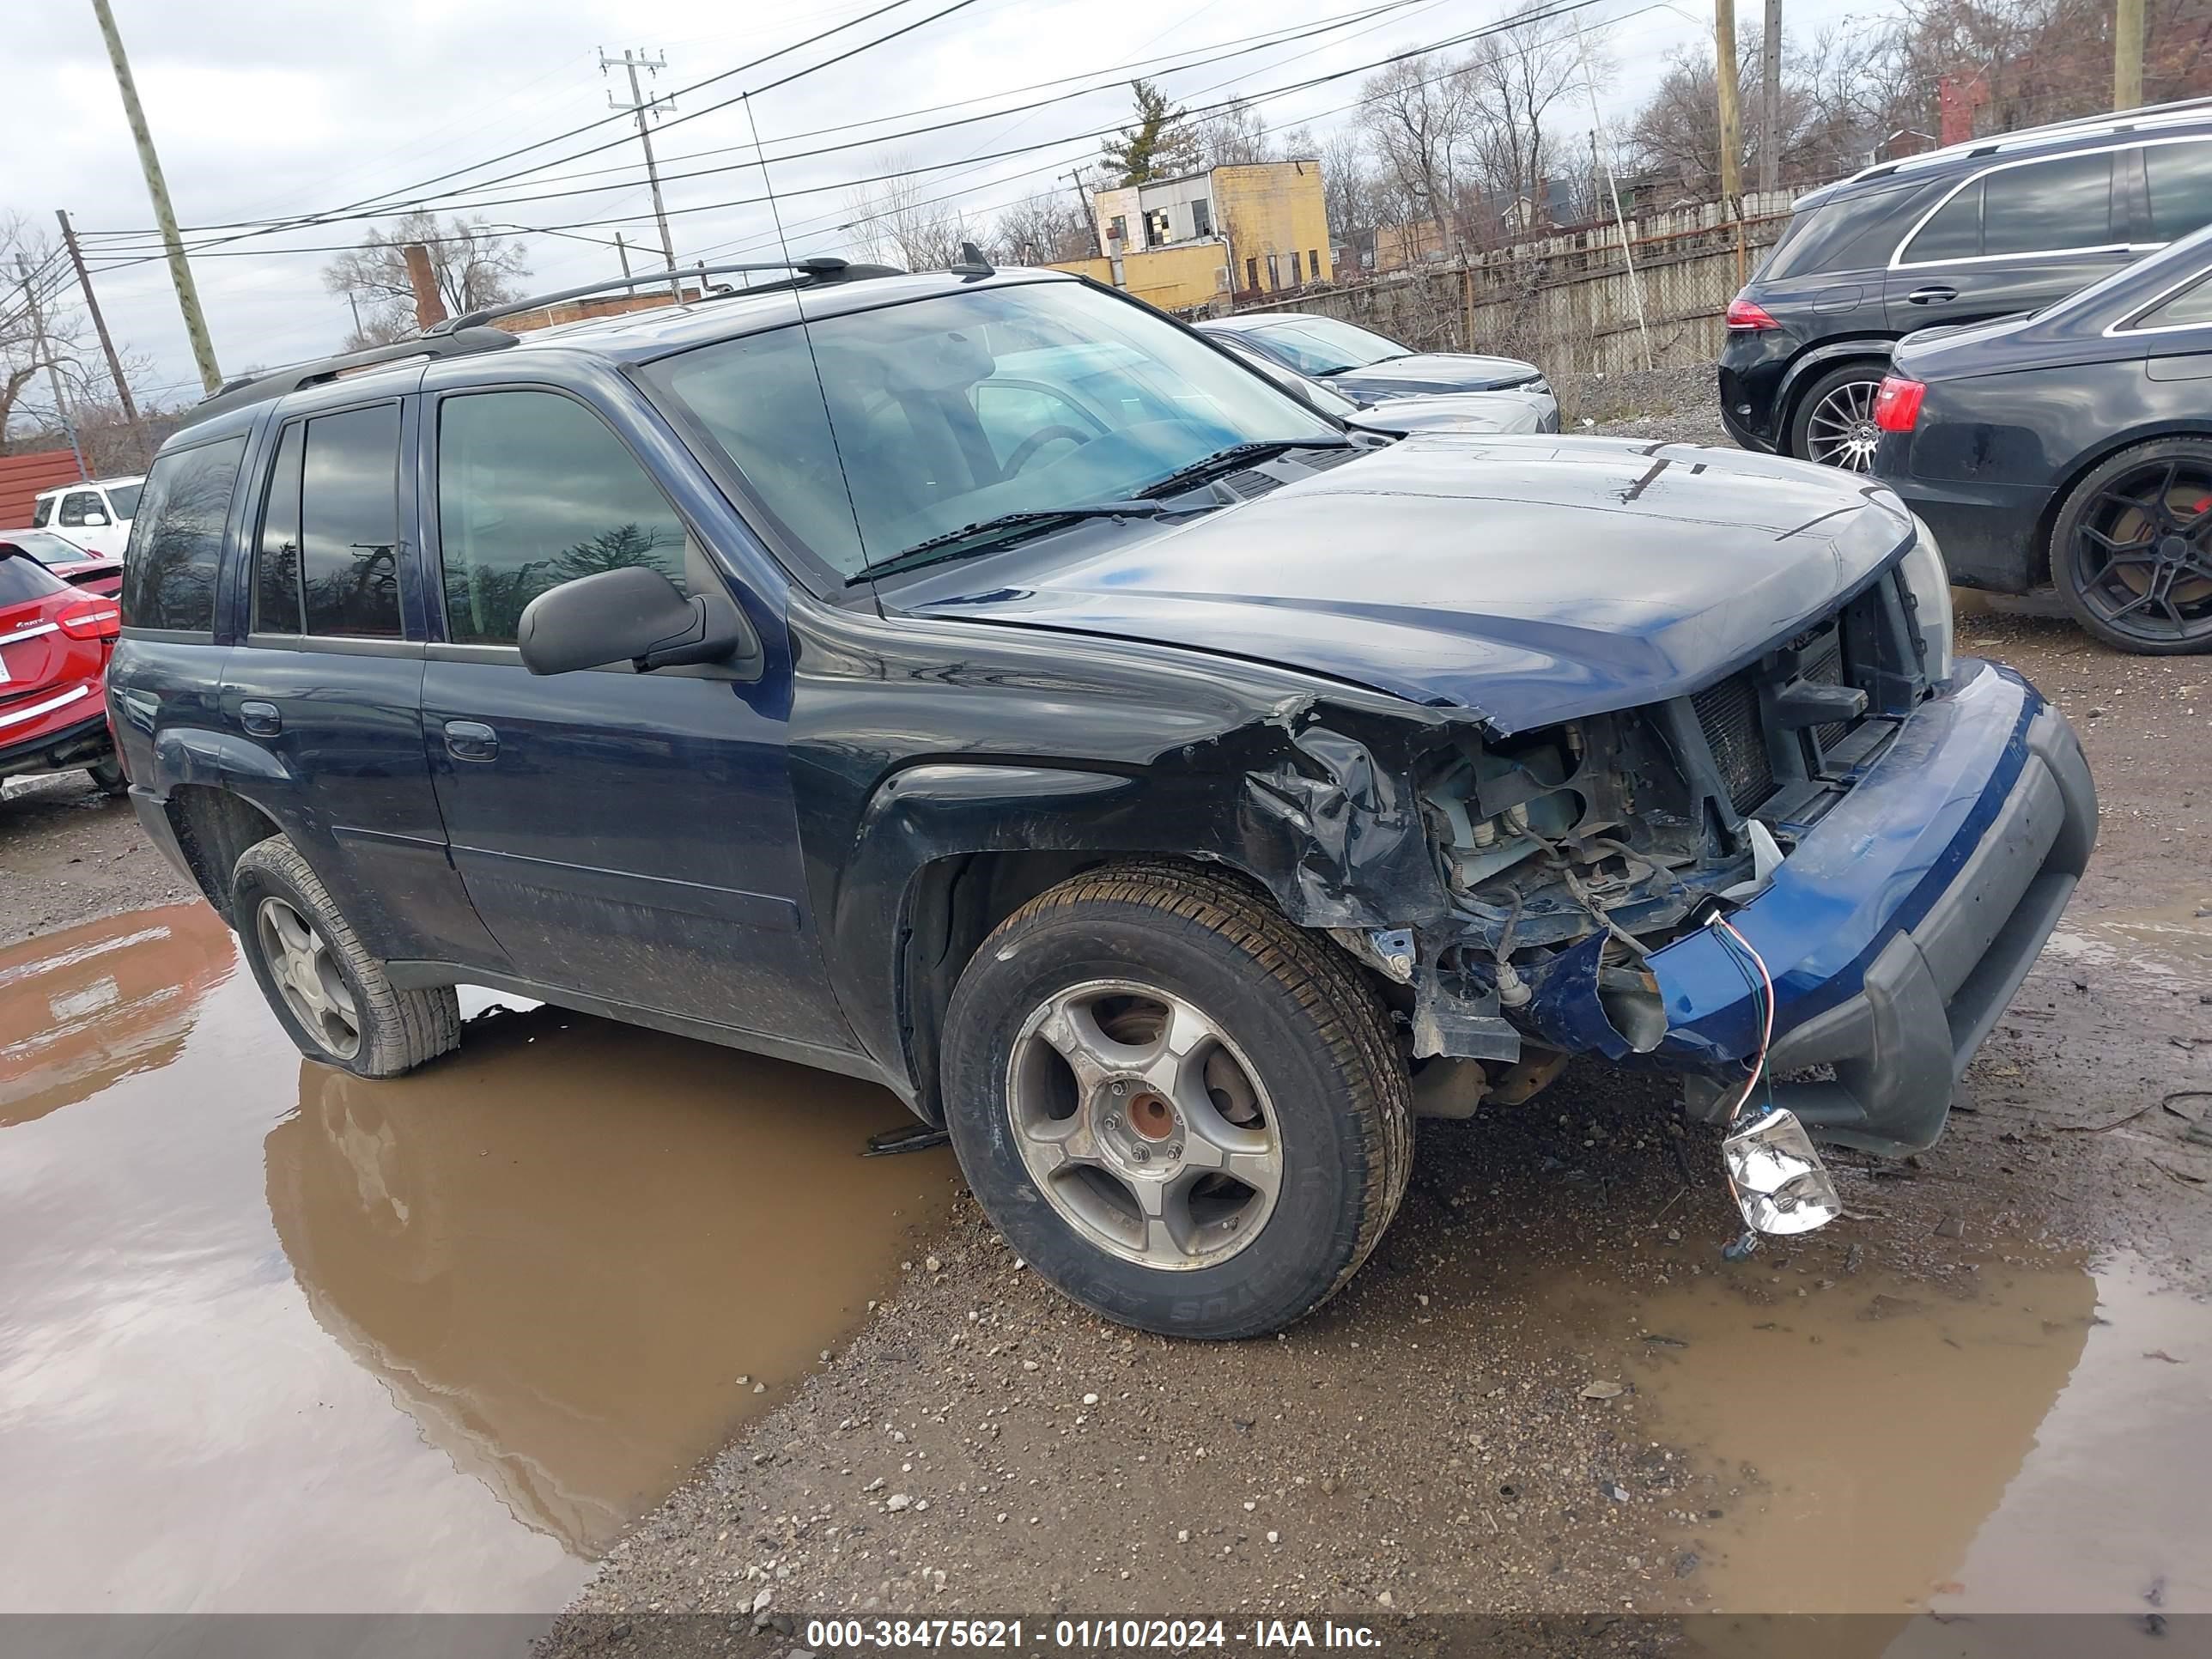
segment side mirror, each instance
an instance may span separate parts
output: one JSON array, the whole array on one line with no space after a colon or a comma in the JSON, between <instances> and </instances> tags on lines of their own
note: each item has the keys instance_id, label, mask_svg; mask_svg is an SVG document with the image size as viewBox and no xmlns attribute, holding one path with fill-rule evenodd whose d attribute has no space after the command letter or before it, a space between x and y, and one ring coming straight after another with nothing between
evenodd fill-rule
<instances>
[{"instance_id":1,"label":"side mirror","mask_svg":"<svg viewBox=\"0 0 2212 1659\"><path fill-rule=\"evenodd\" d=\"M94 510L85 513L82 518L82 525L86 527L106 527L110 521L103 513Z\"/></svg>"},{"instance_id":2,"label":"side mirror","mask_svg":"<svg viewBox=\"0 0 2212 1659\"><path fill-rule=\"evenodd\" d=\"M661 572L641 566L606 571L570 581L541 593L526 605L520 619L517 641L525 666L533 674L550 676L628 660L641 672L665 666L702 663L744 663L759 658L759 638L741 610L723 594L685 597Z\"/></svg>"}]
</instances>

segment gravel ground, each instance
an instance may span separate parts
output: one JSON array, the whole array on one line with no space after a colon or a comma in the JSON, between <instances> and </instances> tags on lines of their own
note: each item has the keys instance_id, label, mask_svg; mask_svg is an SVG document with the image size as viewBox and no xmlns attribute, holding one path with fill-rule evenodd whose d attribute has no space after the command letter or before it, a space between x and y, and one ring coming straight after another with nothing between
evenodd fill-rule
<instances>
[{"instance_id":1,"label":"gravel ground","mask_svg":"<svg viewBox=\"0 0 2212 1659\"><path fill-rule=\"evenodd\" d=\"M128 802L104 796L80 770L54 775L14 779L0 784L0 879L9 900L0 919L0 947L57 927L198 896L145 842Z\"/></svg>"}]
</instances>

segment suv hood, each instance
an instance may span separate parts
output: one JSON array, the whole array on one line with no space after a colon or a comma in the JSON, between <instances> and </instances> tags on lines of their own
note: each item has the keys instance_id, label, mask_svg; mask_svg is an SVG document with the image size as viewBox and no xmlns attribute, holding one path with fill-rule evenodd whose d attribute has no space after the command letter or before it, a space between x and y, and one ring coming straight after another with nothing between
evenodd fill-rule
<instances>
[{"instance_id":1,"label":"suv hood","mask_svg":"<svg viewBox=\"0 0 2212 1659\"><path fill-rule=\"evenodd\" d=\"M1319 378L1339 392L1358 391L1358 395L1380 398L1423 394L1498 389L1540 378L1540 369L1528 362L1496 356L1456 353L1424 353L1394 358Z\"/></svg>"},{"instance_id":2,"label":"suv hood","mask_svg":"<svg viewBox=\"0 0 2212 1659\"><path fill-rule=\"evenodd\" d=\"M887 601L908 612L1147 641L1279 664L1386 691L1426 706L1475 711L1507 732L1685 695L1734 670L1832 611L1912 540L1911 516L1887 488L1813 465L1692 446L1562 437L1479 437L1421 434L1174 528L1054 538L933 572Z\"/></svg>"},{"instance_id":3,"label":"suv hood","mask_svg":"<svg viewBox=\"0 0 2212 1659\"><path fill-rule=\"evenodd\" d=\"M1536 394L1517 392L1466 392L1395 398L1376 401L1346 420L1347 425L1395 435L1416 432L1456 431L1465 434L1535 434L1543 430L1546 399Z\"/></svg>"}]
</instances>

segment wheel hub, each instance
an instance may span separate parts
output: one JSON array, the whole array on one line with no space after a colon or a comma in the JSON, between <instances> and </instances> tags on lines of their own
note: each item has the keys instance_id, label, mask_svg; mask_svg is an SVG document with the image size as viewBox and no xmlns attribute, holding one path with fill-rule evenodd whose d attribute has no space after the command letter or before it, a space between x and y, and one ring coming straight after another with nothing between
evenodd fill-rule
<instances>
[{"instance_id":1,"label":"wheel hub","mask_svg":"<svg viewBox=\"0 0 2212 1659\"><path fill-rule=\"evenodd\" d=\"M1282 1149L1266 1092L1250 1064L1212 1019L1185 1000L1137 982L1102 980L1063 990L1032 1012L1014 1043L1008 1075L1008 1103L1016 1147L1039 1192L1089 1243L1147 1267L1176 1270L1212 1265L1249 1244L1271 1214L1283 1176Z\"/></svg>"}]
</instances>

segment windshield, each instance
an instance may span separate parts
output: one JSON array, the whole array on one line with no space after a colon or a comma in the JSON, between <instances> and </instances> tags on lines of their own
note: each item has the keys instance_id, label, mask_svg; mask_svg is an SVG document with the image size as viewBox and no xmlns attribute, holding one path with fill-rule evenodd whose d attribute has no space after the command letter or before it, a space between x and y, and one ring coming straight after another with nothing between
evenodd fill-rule
<instances>
[{"instance_id":1,"label":"windshield","mask_svg":"<svg viewBox=\"0 0 2212 1659\"><path fill-rule=\"evenodd\" d=\"M108 485L106 494L117 520L126 521L135 517L135 511L143 487L142 483Z\"/></svg>"},{"instance_id":2,"label":"windshield","mask_svg":"<svg viewBox=\"0 0 2212 1659\"><path fill-rule=\"evenodd\" d=\"M1359 327L1332 318L1303 318L1253 331L1277 354L1288 359L1295 368L1308 375L1326 375L1412 355L1405 346Z\"/></svg>"},{"instance_id":3,"label":"windshield","mask_svg":"<svg viewBox=\"0 0 2212 1659\"><path fill-rule=\"evenodd\" d=\"M7 532L0 540L18 548L42 564L49 566L83 562L96 556L57 536L37 531Z\"/></svg>"},{"instance_id":4,"label":"windshield","mask_svg":"<svg viewBox=\"0 0 2212 1659\"><path fill-rule=\"evenodd\" d=\"M971 524L1132 496L1220 451L1247 442L1341 444L1341 434L1310 409L1153 313L1073 283L1032 283L967 291L791 325L690 350L652 366L647 378L698 418L787 532L843 576Z\"/></svg>"},{"instance_id":5,"label":"windshield","mask_svg":"<svg viewBox=\"0 0 2212 1659\"><path fill-rule=\"evenodd\" d=\"M1238 359L1339 420L1349 420L1361 412L1364 407L1318 381L1263 356L1232 337L1216 336Z\"/></svg>"}]
</instances>

